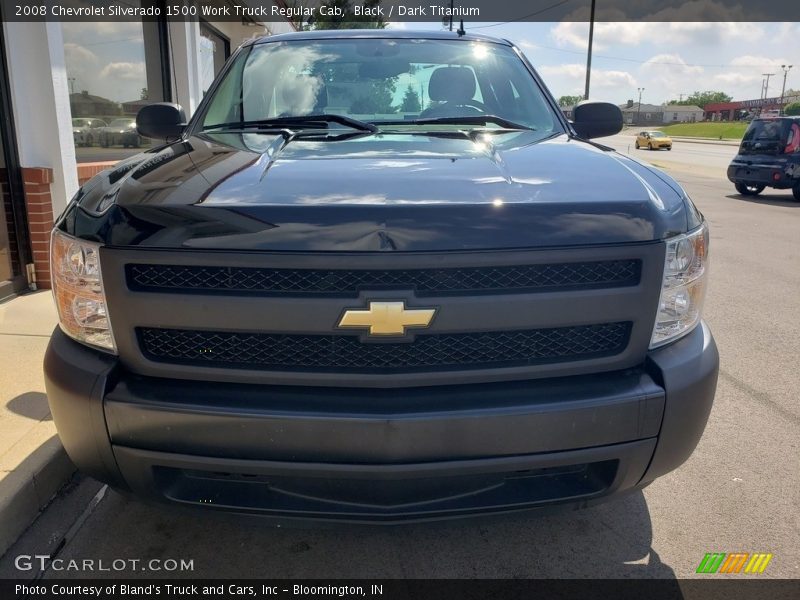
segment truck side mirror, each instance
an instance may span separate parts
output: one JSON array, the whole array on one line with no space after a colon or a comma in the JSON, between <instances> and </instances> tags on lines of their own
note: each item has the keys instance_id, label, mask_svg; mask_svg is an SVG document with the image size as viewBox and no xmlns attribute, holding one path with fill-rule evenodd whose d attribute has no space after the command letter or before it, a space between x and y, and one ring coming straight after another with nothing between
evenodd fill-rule
<instances>
[{"instance_id":1,"label":"truck side mirror","mask_svg":"<svg viewBox=\"0 0 800 600\"><path fill-rule=\"evenodd\" d=\"M583 101L576 105L573 111L574 120L573 126L578 136L587 139L609 136L621 132L623 125L623 116L619 107L611 103L587 101Z\"/></svg>"},{"instance_id":2,"label":"truck side mirror","mask_svg":"<svg viewBox=\"0 0 800 600\"><path fill-rule=\"evenodd\" d=\"M186 126L186 117L184 111L180 105L172 103L162 102L145 106L139 110L136 119L136 126L140 135L150 138L163 139L176 139L181 136Z\"/></svg>"}]
</instances>

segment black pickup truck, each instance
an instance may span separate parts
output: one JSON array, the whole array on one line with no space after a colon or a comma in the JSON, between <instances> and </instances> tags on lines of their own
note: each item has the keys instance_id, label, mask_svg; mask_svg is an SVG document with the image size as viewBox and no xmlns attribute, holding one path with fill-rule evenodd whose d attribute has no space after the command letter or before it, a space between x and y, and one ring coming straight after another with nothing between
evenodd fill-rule
<instances>
[{"instance_id":1,"label":"black pickup truck","mask_svg":"<svg viewBox=\"0 0 800 600\"><path fill-rule=\"evenodd\" d=\"M362 30L294 33L250 41L236 51L189 122L178 105L156 104L139 112L139 133L167 144L128 159L84 184L58 221L52 236L52 273L61 326L53 333L44 364L51 411L67 453L85 473L138 496L180 504L290 518L390 523L564 505L586 505L641 488L685 462L699 441L713 402L718 368L718 350L700 315L707 284L708 228L702 215L673 178L588 139L618 133L623 118L615 105L584 101L568 122L524 55L507 41L472 35Z\"/></svg>"}]
</instances>

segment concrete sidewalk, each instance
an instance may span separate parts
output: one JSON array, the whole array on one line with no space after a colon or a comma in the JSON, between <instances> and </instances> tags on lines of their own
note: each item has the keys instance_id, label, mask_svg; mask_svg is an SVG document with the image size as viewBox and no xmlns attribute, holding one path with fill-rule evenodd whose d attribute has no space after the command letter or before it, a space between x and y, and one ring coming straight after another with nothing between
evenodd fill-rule
<instances>
[{"instance_id":1,"label":"concrete sidewalk","mask_svg":"<svg viewBox=\"0 0 800 600\"><path fill-rule=\"evenodd\" d=\"M45 393L42 369L43 356L51 333L57 322L56 311L50 291L40 291L11 299L0 306L0 556L6 551L74 472L75 468L67 457L56 434Z\"/></svg>"}]
</instances>

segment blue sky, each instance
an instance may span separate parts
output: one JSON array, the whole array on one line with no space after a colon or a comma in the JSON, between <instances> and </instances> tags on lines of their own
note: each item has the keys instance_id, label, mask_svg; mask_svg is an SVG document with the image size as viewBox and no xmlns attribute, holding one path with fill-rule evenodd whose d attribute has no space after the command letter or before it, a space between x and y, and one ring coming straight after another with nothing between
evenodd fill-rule
<instances>
[{"instance_id":1,"label":"blue sky","mask_svg":"<svg viewBox=\"0 0 800 600\"><path fill-rule=\"evenodd\" d=\"M720 90L742 100L760 97L763 73L777 73L770 79L769 96L779 96L783 79L780 64L797 63L787 77L786 89L800 89L800 23L708 23L704 22L664 23L596 23L592 70L591 99L621 103L638 97L637 87L645 87L641 102L657 104L702 90ZM504 24L484 23L466 24L467 31L509 39L518 45L538 70L555 96L583 94L589 23L517 23ZM400 23L389 26L409 29L441 29L441 23Z\"/></svg>"}]
</instances>

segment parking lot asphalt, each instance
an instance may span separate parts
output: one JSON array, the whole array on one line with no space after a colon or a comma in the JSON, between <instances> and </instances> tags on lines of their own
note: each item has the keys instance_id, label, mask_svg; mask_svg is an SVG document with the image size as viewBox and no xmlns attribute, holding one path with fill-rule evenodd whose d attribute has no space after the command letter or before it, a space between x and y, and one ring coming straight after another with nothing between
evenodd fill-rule
<instances>
[{"instance_id":1,"label":"parking lot asphalt","mask_svg":"<svg viewBox=\"0 0 800 600\"><path fill-rule=\"evenodd\" d=\"M708 427L695 453L685 465L638 493L593 508L547 515L529 514L445 523L394 527L284 528L251 518L146 505L109 490L95 497L101 485L89 479L76 479L0 561L0 577L33 578L37 572L15 569L14 558L21 554L50 554L60 545L59 559L192 559L193 571L168 573L170 577L403 578L452 577L550 577L645 578L700 577L694 571L706 552L768 552L775 555L762 577L800 578L800 409L797 392L800 387L800 322L797 317L800 302L800 203L792 201L790 193L768 191L756 199L739 197L711 158L706 164L676 163L671 169L711 224L711 283L704 313L719 346L721 366L718 390ZM166 576L156 572L49 572L44 577Z\"/></svg>"}]
</instances>

